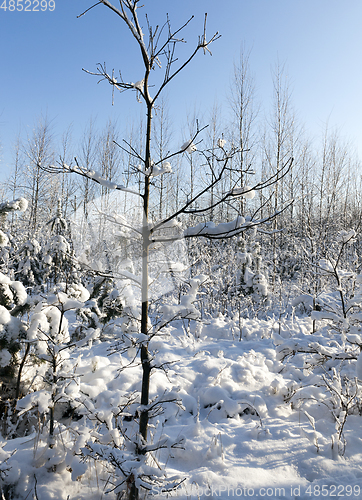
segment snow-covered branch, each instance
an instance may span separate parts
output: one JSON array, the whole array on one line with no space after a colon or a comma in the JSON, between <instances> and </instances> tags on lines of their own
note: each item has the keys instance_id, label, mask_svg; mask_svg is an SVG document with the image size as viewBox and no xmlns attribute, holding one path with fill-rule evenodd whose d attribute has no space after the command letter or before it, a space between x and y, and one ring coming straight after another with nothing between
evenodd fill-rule
<instances>
[{"instance_id":1,"label":"snow-covered branch","mask_svg":"<svg viewBox=\"0 0 362 500\"><path fill-rule=\"evenodd\" d=\"M126 192L140 196L140 194L136 191L126 187L124 185L115 183L104 178L101 175L98 171L87 169L79 165L75 158L76 164L75 166L70 166L64 163L59 167L54 165L50 165L46 167L39 167L50 173L56 174L63 173L75 173L91 180L111 190L118 190Z\"/></svg>"},{"instance_id":2,"label":"snow-covered branch","mask_svg":"<svg viewBox=\"0 0 362 500\"><path fill-rule=\"evenodd\" d=\"M0 216L11 212L16 211L25 212L28 206L28 201L24 198L19 198L17 199L12 201L8 201L1 203L0 204Z\"/></svg>"}]
</instances>

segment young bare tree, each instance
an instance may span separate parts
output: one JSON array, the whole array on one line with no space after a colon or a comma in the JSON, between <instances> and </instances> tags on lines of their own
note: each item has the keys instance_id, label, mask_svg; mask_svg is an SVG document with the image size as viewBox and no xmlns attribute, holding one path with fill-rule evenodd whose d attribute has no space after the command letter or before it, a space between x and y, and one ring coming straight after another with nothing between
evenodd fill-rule
<instances>
[{"instance_id":1,"label":"young bare tree","mask_svg":"<svg viewBox=\"0 0 362 500\"><path fill-rule=\"evenodd\" d=\"M151 27L146 16L147 36L144 35L138 14L139 0L120 0L118 8L108 0L100 0L97 5L103 5L115 13L130 31L134 41L138 45L144 69L142 80L135 83L124 82L120 73L119 79L108 73L105 66L100 64L95 72L87 72L97 76L111 84L114 89L121 91L130 90L135 92L145 105L146 125L143 150L139 151L131 144L125 141L121 147L123 151L130 153L143 176L142 191L133 190L102 177L100 173L88 170L77 162L74 166L63 165L62 169L50 166L46 170L52 172L66 171L73 172L90 179L104 187L130 192L141 198L143 211L141 228L126 226L140 237L142 251L140 335L138 339L142 371L141 394L139 412L139 434L136 446L136 453L140 457L157 448L156 444L148 443L148 430L151 411L150 402L150 376L153 368L152 359L149 349L149 342L156 332L150 320L150 304L149 300L151 252L153 247L165 245L180 238L193 238L201 236L212 239L220 239L229 238L254 227L277 215L279 208L265 219L258 219L258 210L250 217L237 216L233 221L216 225L205 218L224 203L232 203L241 196L251 197L253 191L269 187L278 179L282 179L292 163L288 160L283 167L280 163L277 173L249 188L245 188L236 182L225 192L220 192L220 196L210 205L210 193L215 191L227 174L232 159L241 149L233 145L228 150L223 142L218 142L216 149L210 148L200 149L202 133L204 129L197 124L195 132L187 142L173 152L169 152L156 161L152 157L152 143L155 131L153 119L156 105L165 88L195 57L199 52L210 53L210 45L219 38L218 32L208 39L206 33L206 14L203 30L188 58L183 62L179 62L175 54L178 44L184 41L180 33L191 22L192 16L180 28L173 30L168 16L163 26ZM187 197L177 210L158 221L153 221L150 210L150 202L155 178L169 174L178 158L185 153L198 154L206 166L214 174L209 182L191 197ZM138 488L136 484L135 468L128 473L129 498L134 499L138 498ZM201 222L180 232L179 217L191 215L199 218ZM183 314L187 317L193 317L194 306L191 311L187 308L177 308L175 313L163 318L161 326ZM160 80L152 81L156 68L164 73Z\"/></svg>"},{"instance_id":2,"label":"young bare tree","mask_svg":"<svg viewBox=\"0 0 362 500\"><path fill-rule=\"evenodd\" d=\"M168 160L191 147L192 141L175 153L170 154L157 163L153 162L151 155L151 144L153 132L153 117L155 105L164 89L194 58L199 51L210 52L209 45L219 37L217 33L208 40L206 36L206 15L204 30L195 48L186 61L176 66L177 60L174 55L176 47L183 39L178 38L182 30L191 22L192 18L188 19L180 28L173 31L168 18L162 30L157 25L155 29L148 25L148 41L146 42L140 23L137 11L139 0L120 0L120 8L115 7L109 0L101 0L101 4L110 9L125 22L140 50L144 68L143 79L135 83L128 83L123 81L121 75L119 81L107 73L105 66L99 65L95 75L102 77L115 88L121 91L128 90L136 91L145 104L146 108L146 134L143 158L137 151L133 152L143 166L144 180L144 186L142 195L143 203L142 256L142 286L141 333L148 335L149 323L149 258L150 246L153 242L150 236L163 224L150 229L149 209L151 183L157 168L161 175L169 171L169 165ZM140 434L147 442L148 422L149 383L151 368L151 362L146 341L141 346L141 357L143 372L141 400L141 405L145 407L140 416ZM150 90L151 86L150 80L152 71L161 66L161 59L165 59L164 74L163 79L151 96ZM175 218L175 214L165 219L165 223ZM165 39L161 40L161 31L166 34ZM83 175L87 176L87 172L80 171ZM193 139L200 133L199 129ZM192 206L190 201L187 206Z\"/></svg>"}]
</instances>

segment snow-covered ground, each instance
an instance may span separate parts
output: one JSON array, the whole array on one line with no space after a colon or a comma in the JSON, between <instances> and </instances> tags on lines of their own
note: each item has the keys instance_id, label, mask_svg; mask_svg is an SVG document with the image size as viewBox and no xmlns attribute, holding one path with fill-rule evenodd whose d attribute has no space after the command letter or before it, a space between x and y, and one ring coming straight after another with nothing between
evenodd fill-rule
<instances>
[{"instance_id":1,"label":"snow-covered ground","mask_svg":"<svg viewBox=\"0 0 362 500\"><path fill-rule=\"evenodd\" d=\"M326 391L321 371L305 371L297 355L282 361L274 338L310 338L312 322L308 317L291 318L279 324L275 319L234 321L220 317L189 325L179 321L151 341L150 348L154 355L154 364L168 369L154 371L151 380L151 397L167 393L180 402L163 403L163 411L152 422L150 429L150 442L165 441L166 447L151 453L150 464L160 468L160 473L183 481L171 492L164 492L156 485L149 494L155 498L176 497L183 500L195 498L263 497L273 499L348 498L362 498L362 417L355 412L345 419L342 441L336 438L336 419L344 417ZM104 340L83 347L70 358L80 385L73 381L67 388L78 403L78 414L93 415L93 423L85 416L79 419L63 418L56 428L56 445L50 450L47 441L49 429L45 426L26 436L2 442L0 452L1 469L6 470L5 483L17 483L15 499L33 499L84 500L117 499L114 492L105 493L115 484L110 464L90 458L84 463L79 453L91 440L120 449L125 445L117 427L137 426L134 421L116 420L117 408L124 406L127 395L140 389L140 366L118 370L130 362L135 353L132 347L124 355L110 350L111 342ZM356 361L344 362L352 377ZM170 446L178 441L180 448Z\"/></svg>"}]
</instances>

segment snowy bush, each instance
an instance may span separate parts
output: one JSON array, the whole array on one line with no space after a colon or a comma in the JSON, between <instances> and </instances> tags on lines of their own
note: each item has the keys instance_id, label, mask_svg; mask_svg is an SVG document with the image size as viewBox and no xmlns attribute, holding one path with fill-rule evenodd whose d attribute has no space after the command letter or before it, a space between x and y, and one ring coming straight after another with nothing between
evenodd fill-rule
<instances>
[{"instance_id":1,"label":"snowy bush","mask_svg":"<svg viewBox=\"0 0 362 500\"><path fill-rule=\"evenodd\" d=\"M45 270L43 280L52 284L56 284L63 282L70 284L79 281L78 273L79 269L79 265L75 259L69 235L67 235L68 225L64 217L63 218L60 202L59 200L56 215L47 224L50 228L51 235L44 244L42 248L42 260Z\"/></svg>"},{"instance_id":2,"label":"snowy bush","mask_svg":"<svg viewBox=\"0 0 362 500\"><path fill-rule=\"evenodd\" d=\"M50 412L49 435L52 442L54 435L54 417L57 404L71 402L74 396L73 391L69 391L69 387L75 382L75 389L79 385L71 374L72 364L68 362L70 355L69 351L75 346L70 343L70 337L66 313L80 308L84 305L78 300L71 297L63 292L58 291L54 295L50 295L45 299L40 300L35 306L30 317L29 326L27 332L27 338L33 347L37 357L48 365L48 370L43 374L44 389L28 394L16 404L20 415L36 407L40 414L47 413L49 408ZM97 333L91 329L83 342L97 338Z\"/></svg>"},{"instance_id":3,"label":"snowy bush","mask_svg":"<svg viewBox=\"0 0 362 500\"><path fill-rule=\"evenodd\" d=\"M3 385L2 390L6 389L10 392L9 396L14 398L16 368L18 364L18 354L21 349L21 341L26 337L26 328L24 323L18 316L28 308L27 299L27 294L24 287L20 282L11 280L0 272L0 374L3 378Z\"/></svg>"},{"instance_id":4,"label":"snowy bush","mask_svg":"<svg viewBox=\"0 0 362 500\"><path fill-rule=\"evenodd\" d=\"M27 294L25 289L22 283L18 281L14 281L10 279L6 276L0 272L0 304L9 310L13 309L15 306L19 306L24 305L27 299Z\"/></svg>"},{"instance_id":5,"label":"snowy bush","mask_svg":"<svg viewBox=\"0 0 362 500\"><path fill-rule=\"evenodd\" d=\"M305 388L296 391L293 397L294 401L304 401L303 406L323 403L330 411L335 422L336 433L331 436L333 447L339 453L344 454L346 444L344 439L343 432L348 415L361 415L362 401L362 393L358 382L359 366L358 360L362 349L362 329L360 323L362 316L362 290L359 275L354 271L341 268L340 263L345 247L352 242L355 235L355 231L343 231L337 236L334 252L329 258L323 259L319 262L320 273L327 278L332 289L328 292L320 293L318 299L318 308L312 297L304 295L294 300L294 307L300 303L309 304L311 311L311 319L316 322L317 327L296 337L286 339L275 333L273 337L280 359L284 361L293 355L296 364L300 365L305 376L313 381L319 388L312 398L306 396Z\"/></svg>"}]
</instances>

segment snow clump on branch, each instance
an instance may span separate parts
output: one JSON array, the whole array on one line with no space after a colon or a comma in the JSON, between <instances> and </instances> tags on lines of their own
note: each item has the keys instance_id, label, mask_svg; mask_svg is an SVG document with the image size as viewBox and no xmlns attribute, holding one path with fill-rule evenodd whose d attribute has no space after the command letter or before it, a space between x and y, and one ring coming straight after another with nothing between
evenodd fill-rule
<instances>
[{"instance_id":1,"label":"snow clump on branch","mask_svg":"<svg viewBox=\"0 0 362 500\"><path fill-rule=\"evenodd\" d=\"M170 163L166 161L167 162L163 162L161 166L160 166L156 164L155 165L153 161L151 163L151 167L146 169L141 165L138 165L138 170L147 176L154 177L156 177L165 173L172 173L172 168Z\"/></svg>"},{"instance_id":2,"label":"snow clump on branch","mask_svg":"<svg viewBox=\"0 0 362 500\"><path fill-rule=\"evenodd\" d=\"M152 177L155 177L161 175L165 173L172 173L172 171L171 164L168 162L164 162L161 166L155 165L152 166Z\"/></svg>"},{"instance_id":3,"label":"snow clump on branch","mask_svg":"<svg viewBox=\"0 0 362 500\"><path fill-rule=\"evenodd\" d=\"M140 80L142 81L138 81L135 83L131 83L132 86L136 89L142 92L144 89L144 79Z\"/></svg>"},{"instance_id":4,"label":"snow clump on branch","mask_svg":"<svg viewBox=\"0 0 362 500\"><path fill-rule=\"evenodd\" d=\"M337 237L337 241L345 244L348 243L352 243L353 239L356 235L356 234L355 230L352 229L347 231L346 230L342 230L338 235Z\"/></svg>"},{"instance_id":5,"label":"snow clump on branch","mask_svg":"<svg viewBox=\"0 0 362 500\"><path fill-rule=\"evenodd\" d=\"M232 233L240 229L245 223L246 227L250 222L250 216L248 221L243 216L239 216L231 222L225 223L221 223L217 225L211 221L197 224L196 226L187 228L184 232L184 236L209 236L220 236Z\"/></svg>"},{"instance_id":6,"label":"snow clump on branch","mask_svg":"<svg viewBox=\"0 0 362 500\"><path fill-rule=\"evenodd\" d=\"M249 186L244 186L242 187L238 187L233 189L232 191L232 195L237 196L241 195L242 196L246 199L253 199L255 196L256 192Z\"/></svg>"},{"instance_id":7,"label":"snow clump on branch","mask_svg":"<svg viewBox=\"0 0 362 500\"><path fill-rule=\"evenodd\" d=\"M197 149L196 145L191 141L193 140L190 140L186 142L181 146L181 151L186 152L191 154L193 152L197 150Z\"/></svg>"},{"instance_id":8,"label":"snow clump on branch","mask_svg":"<svg viewBox=\"0 0 362 500\"><path fill-rule=\"evenodd\" d=\"M125 187L124 185L118 184L103 178L99 172L94 170L88 170L82 167L78 166L70 166L64 163L62 166L63 170L76 173L88 178L92 179L101 185L109 189L115 190L119 190L132 193L133 194L139 194L131 189ZM49 167L55 171L58 171L58 167L51 166Z\"/></svg>"},{"instance_id":9,"label":"snow clump on branch","mask_svg":"<svg viewBox=\"0 0 362 500\"><path fill-rule=\"evenodd\" d=\"M87 174L88 177L93 179L103 186L109 189L117 189L118 185L115 183L106 179L104 179L98 171L88 171Z\"/></svg>"}]
</instances>

